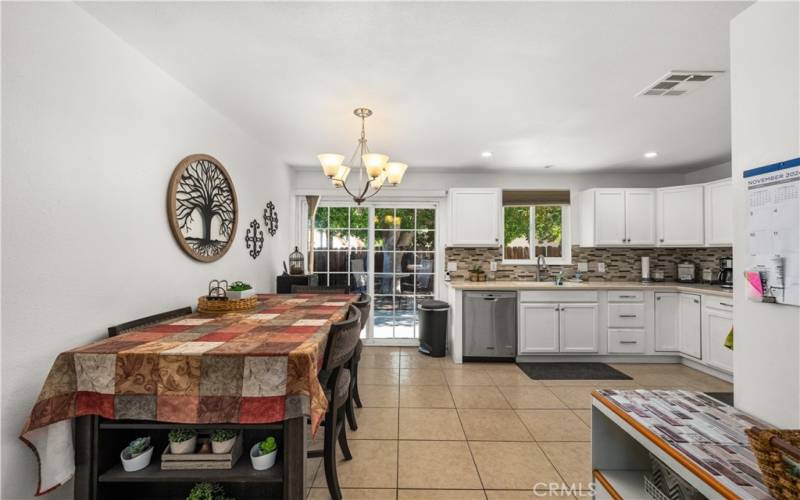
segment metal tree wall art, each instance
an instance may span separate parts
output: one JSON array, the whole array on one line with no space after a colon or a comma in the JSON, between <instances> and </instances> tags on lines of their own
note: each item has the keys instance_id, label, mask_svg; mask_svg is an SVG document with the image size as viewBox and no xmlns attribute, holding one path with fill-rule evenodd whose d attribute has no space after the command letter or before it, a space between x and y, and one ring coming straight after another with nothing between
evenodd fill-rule
<instances>
[{"instance_id":1,"label":"metal tree wall art","mask_svg":"<svg viewBox=\"0 0 800 500\"><path fill-rule=\"evenodd\" d=\"M199 261L212 262L222 257L229 249L236 231L238 216L237 198L233 184L226 170L218 160L206 154L189 155L178 163L174 171L170 182L167 201L169 221L174 236L185 252Z\"/></svg>"},{"instance_id":2,"label":"metal tree wall art","mask_svg":"<svg viewBox=\"0 0 800 500\"><path fill-rule=\"evenodd\" d=\"M275 205L271 201L267 203L263 216L265 227L270 235L274 237L278 229L278 214L276 210Z\"/></svg>"},{"instance_id":3,"label":"metal tree wall art","mask_svg":"<svg viewBox=\"0 0 800 500\"><path fill-rule=\"evenodd\" d=\"M252 258L256 259L262 251L264 242L264 235L262 230L261 232L259 222L255 219L253 219L250 224L250 228L247 229L245 239L247 247L250 250L249 253Z\"/></svg>"}]
</instances>

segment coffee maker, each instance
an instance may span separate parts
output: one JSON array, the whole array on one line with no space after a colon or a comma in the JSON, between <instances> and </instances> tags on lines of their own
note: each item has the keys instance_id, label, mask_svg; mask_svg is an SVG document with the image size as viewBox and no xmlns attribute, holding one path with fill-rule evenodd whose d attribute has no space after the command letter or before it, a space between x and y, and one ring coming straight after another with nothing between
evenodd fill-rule
<instances>
[{"instance_id":1,"label":"coffee maker","mask_svg":"<svg viewBox=\"0 0 800 500\"><path fill-rule=\"evenodd\" d=\"M733 288L733 263L732 258L720 258L720 272L718 278L719 285L723 288L729 289Z\"/></svg>"}]
</instances>

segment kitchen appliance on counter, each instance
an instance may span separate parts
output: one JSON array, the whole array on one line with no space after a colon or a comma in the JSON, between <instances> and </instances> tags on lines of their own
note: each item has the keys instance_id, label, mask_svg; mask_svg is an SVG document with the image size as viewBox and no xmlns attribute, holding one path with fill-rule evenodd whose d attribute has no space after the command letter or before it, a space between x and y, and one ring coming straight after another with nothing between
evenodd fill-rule
<instances>
[{"instance_id":1,"label":"kitchen appliance on counter","mask_svg":"<svg viewBox=\"0 0 800 500\"><path fill-rule=\"evenodd\" d=\"M465 360L484 358L507 358L514 359L517 351L517 292L504 292L488 291L486 292L464 292L463 335L463 355Z\"/></svg>"},{"instance_id":2,"label":"kitchen appliance on counter","mask_svg":"<svg viewBox=\"0 0 800 500\"><path fill-rule=\"evenodd\" d=\"M677 281L680 282L690 283L695 282L695 264L687 262L677 264Z\"/></svg>"},{"instance_id":3,"label":"kitchen appliance on counter","mask_svg":"<svg viewBox=\"0 0 800 500\"><path fill-rule=\"evenodd\" d=\"M652 281L650 275L650 258L647 256L641 256L641 283L648 283Z\"/></svg>"},{"instance_id":4,"label":"kitchen appliance on counter","mask_svg":"<svg viewBox=\"0 0 800 500\"><path fill-rule=\"evenodd\" d=\"M733 288L733 262L731 258L720 258L720 272L718 278L719 283L722 288L731 289Z\"/></svg>"}]
</instances>

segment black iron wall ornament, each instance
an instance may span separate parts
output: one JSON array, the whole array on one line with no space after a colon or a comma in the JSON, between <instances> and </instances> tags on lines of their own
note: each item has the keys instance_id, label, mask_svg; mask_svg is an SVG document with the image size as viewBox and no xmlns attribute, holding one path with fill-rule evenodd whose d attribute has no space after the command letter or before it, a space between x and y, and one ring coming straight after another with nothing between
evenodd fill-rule
<instances>
[{"instance_id":1,"label":"black iron wall ornament","mask_svg":"<svg viewBox=\"0 0 800 500\"><path fill-rule=\"evenodd\" d=\"M250 224L250 228L247 229L245 239L250 256L255 259L259 256L263 248L264 240L264 235L262 230L261 232L259 222L255 219L253 219Z\"/></svg>"},{"instance_id":2,"label":"black iron wall ornament","mask_svg":"<svg viewBox=\"0 0 800 500\"><path fill-rule=\"evenodd\" d=\"M278 229L278 214L276 210L275 206L271 200L267 204L263 215L265 227L269 234L274 237Z\"/></svg>"},{"instance_id":3,"label":"black iron wall ornament","mask_svg":"<svg viewBox=\"0 0 800 500\"><path fill-rule=\"evenodd\" d=\"M220 258L228 251L235 235L238 219L238 209L236 193L230 177L222 164L213 157L203 154L194 154L186 157L175 167L169 185L167 203L169 222L174 236L182 249L194 259L204 262L211 262Z\"/></svg>"}]
</instances>

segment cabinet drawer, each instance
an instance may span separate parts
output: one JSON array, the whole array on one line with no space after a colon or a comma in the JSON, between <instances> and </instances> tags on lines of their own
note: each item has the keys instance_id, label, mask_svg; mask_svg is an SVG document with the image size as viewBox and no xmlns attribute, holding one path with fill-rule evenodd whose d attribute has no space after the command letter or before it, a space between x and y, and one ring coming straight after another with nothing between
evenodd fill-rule
<instances>
[{"instance_id":1,"label":"cabinet drawer","mask_svg":"<svg viewBox=\"0 0 800 500\"><path fill-rule=\"evenodd\" d=\"M597 291L520 291L519 296L520 302L597 302L598 296Z\"/></svg>"},{"instance_id":2,"label":"cabinet drawer","mask_svg":"<svg viewBox=\"0 0 800 500\"><path fill-rule=\"evenodd\" d=\"M645 322L644 318L645 312L645 308L644 304L631 303L629 304L619 303L621 304L608 304L608 327L645 327Z\"/></svg>"},{"instance_id":3,"label":"cabinet drawer","mask_svg":"<svg viewBox=\"0 0 800 500\"><path fill-rule=\"evenodd\" d=\"M644 330L639 329L619 330L608 329L608 353L645 353L645 335Z\"/></svg>"},{"instance_id":4,"label":"cabinet drawer","mask_svg":"<svg viewBox=\"0 0 800 500\"><path fill-rule=\"evenodd\" d=\"M608 302L644 302L644 292L640 291L608 291Z\"/></svg>"},{"instance_id":5,"label":"cabinet drawer","mask_svg":"<svg viewBox=\"0 0 800 500\"><path fill-rule=\"evenodd\" d=\"M733 297L725 298L717 296L713 296L703 295L703 301L705 306L711 308L722 311L733 312Z\"/></svg>"}]
</instances>

